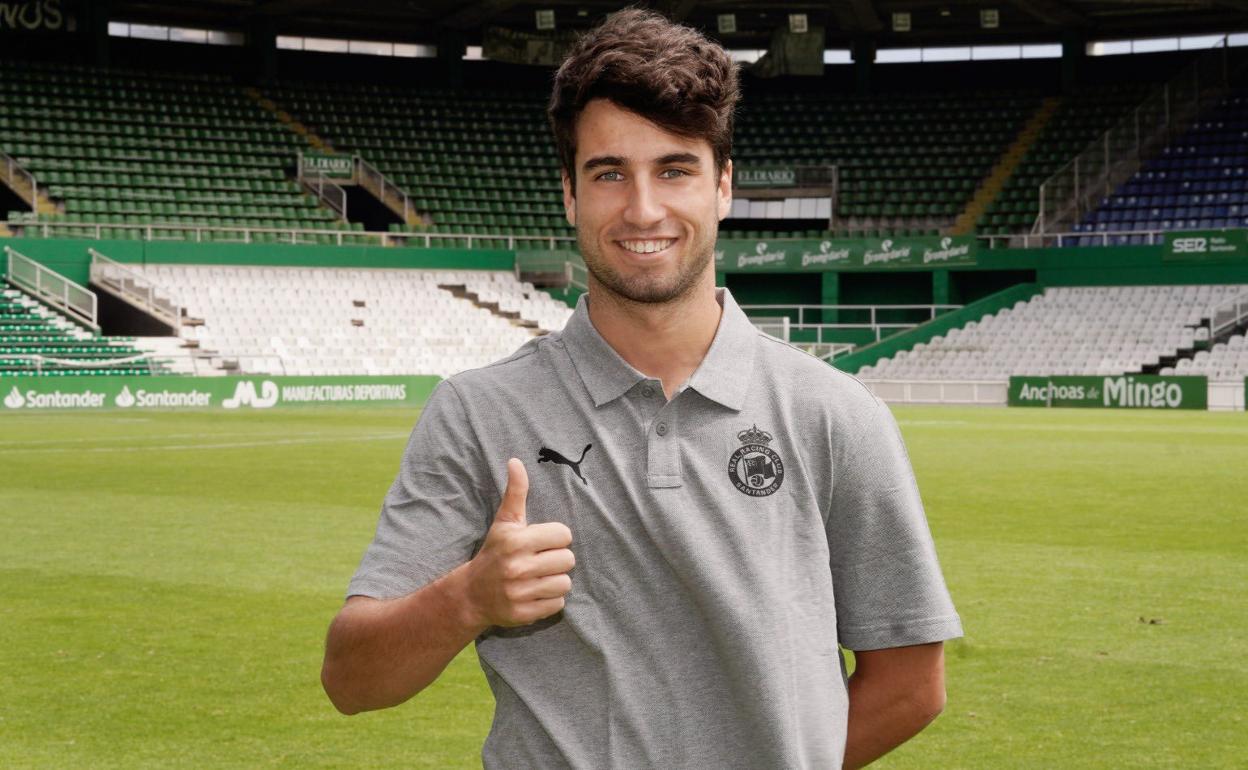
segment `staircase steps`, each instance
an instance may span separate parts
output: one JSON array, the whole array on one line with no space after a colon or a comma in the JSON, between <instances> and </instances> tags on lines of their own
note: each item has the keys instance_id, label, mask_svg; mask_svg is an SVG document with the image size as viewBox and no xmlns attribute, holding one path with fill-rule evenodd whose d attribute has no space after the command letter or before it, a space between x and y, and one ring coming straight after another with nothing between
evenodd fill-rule
<instances>
[{"instance_id":1,"label":"staircase steps","mask_svg":"<svg viewBox=\"0 0 1248 770\"><path fill-rule=\"evenodd\" d=\"M1049 97L1044 100L981 184L964 211L956 218L950 235L966 235L972 233L976 224L999 194L1037 140L1044 128L1060 106L1061 100L1055 97Z\"/></svg>"}]
</instances>

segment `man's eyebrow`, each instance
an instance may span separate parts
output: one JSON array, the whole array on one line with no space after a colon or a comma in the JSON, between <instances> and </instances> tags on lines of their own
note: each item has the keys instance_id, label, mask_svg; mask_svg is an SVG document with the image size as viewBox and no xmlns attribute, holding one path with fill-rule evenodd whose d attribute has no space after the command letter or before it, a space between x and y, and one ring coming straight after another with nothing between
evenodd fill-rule
<instances>
[{"instance_id":1,"label":"man's eyebrow","mask_svg":"<svg viewBox=\"0 0 1248 770\"><path fill-rule=\"evenodd\" d=\"M586 160L582 166L583 170L588 171L605 166L621 166L626 165L626 159L618 156L598 156Z\"/></svg>"},{"instance_id":2,"label":"man's eyebrow","mask_svg":"<svg viewBox=\"0 0 1248 770\"><path fill-rule=\"evenodd\" d=\"M654 160L655 165L682 164L696 166L700 166L700 159L696 154L685 152L677 152L664 155ZM629 164L629 159L621 156L597 156L584 161L582 169L587 172L600 167L609 166L625 166Z\"/></svg>"},{"instance_id":3,"label":"man's eyebrow","mask_svg":"<svg viewBox=\"0 0 1248 770\"><path fill-rule=\"evenodd\" d=\"M700 158L696 155L691 153L684 152L680 153L673 153L657 158L656 165L684 164L697 166L700 165Z\"/></svg>"}]
</instances>

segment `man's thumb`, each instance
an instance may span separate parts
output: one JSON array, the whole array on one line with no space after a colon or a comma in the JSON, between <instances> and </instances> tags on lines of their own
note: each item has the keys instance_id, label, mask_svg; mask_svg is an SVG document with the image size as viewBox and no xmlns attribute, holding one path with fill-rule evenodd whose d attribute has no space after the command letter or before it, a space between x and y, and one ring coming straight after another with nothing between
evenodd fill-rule
<instances>
[{"instance_id":1,"label":"man's thumb","mask_svg":"<svg viewBox=\"0 0 1248 770\"><path fill-rule=\"evenodd\" d=\"M505 521L521 525L526 525L526 502L529 485L527 472L522 461L512 457L508 462L508 482L495 521Z\"/></svg>"}]
</instances>

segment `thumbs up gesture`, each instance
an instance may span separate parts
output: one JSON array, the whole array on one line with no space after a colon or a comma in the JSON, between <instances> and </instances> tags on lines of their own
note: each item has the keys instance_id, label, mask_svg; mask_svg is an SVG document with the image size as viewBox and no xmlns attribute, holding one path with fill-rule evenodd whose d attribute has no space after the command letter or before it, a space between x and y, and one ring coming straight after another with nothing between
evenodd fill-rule
<instances>
[{"instance_id":1,"label":"thumbs up gesture","mask_svg":"<svg viewBox=\"0 0 1248 770\"><path fill-rule=\"evenodd\" d=\"M576 562L571 550L572 534L566 525L556 522L528 525L526 515L528 484L527 472L521 460L513 458L508 461L508 483L498 510L481 549L469 563L468 599L482 626L515 626L529 624L561 611L572 584L568 573Z\"/></svg>"}]
</instances>

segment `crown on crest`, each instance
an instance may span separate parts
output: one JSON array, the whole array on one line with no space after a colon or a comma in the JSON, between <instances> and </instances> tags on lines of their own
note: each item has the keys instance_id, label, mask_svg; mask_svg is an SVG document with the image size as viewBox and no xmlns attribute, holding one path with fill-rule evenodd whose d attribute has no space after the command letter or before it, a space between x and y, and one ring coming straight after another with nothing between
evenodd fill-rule
<instances>
[{"instance_id":1,"label":"crown on crest","mask_svg":"<svg viewBox=\"0 0 1248 770\"><path fill-rule=\"evenodd\" d=\"M745 430L737 434L738 439L744 444L767 444L773 439L772 435L764 431L759 430L755 424L751 429Z\"/></svg>"}]
</instances>

